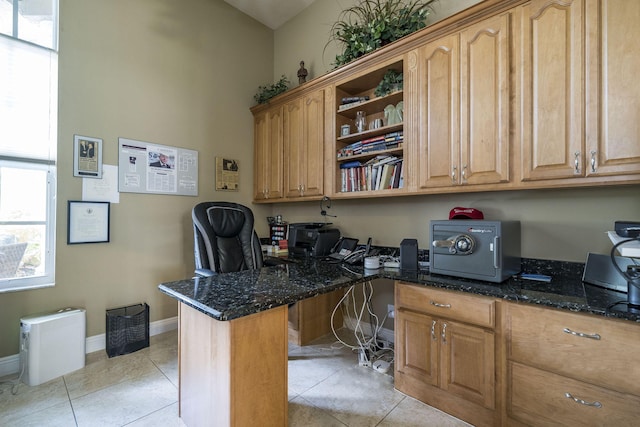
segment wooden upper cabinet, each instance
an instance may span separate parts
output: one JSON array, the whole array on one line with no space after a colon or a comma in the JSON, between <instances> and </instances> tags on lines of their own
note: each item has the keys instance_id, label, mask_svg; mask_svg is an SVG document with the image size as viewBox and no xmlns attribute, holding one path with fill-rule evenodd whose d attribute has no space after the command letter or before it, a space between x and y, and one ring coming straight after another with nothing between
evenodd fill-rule
<instances>
[{"instance_id":1,"label":"wooden upper cabinet","mask_svg":"<svg viewBox=\"0 0 640 427\"><path fill-rule=\"evenodd\" d=\"M589 0L586 4L587 29L586 58L587 98L586 123L587 137L586 176L628 174L640 174L640 87L638 80L640 66L640 2L625 0Z\"/></svg>"},{"instance_id":2,"label":"wooden upper cabinet","mask_svg":"<svg viewBox=\"0 0 640 427\"><path fill-rule=\"evenodd\" d=\"M284 104L284 142L285 164L285 195L289 198L298 198L323 195L324 165L324 90L319 90Z\"/></svg>"},{"instance_id":3,"label":"wooden upper cabinet","mask_svg":"<svg viewBox=\"0 0 640 427\"><path fill-rule=\"evenodd\" d=\"M283 197L283 149L282 106L276 106L257 114L254 118L254 200L279 199Z\"/></svg>"},{"instance_id":4,"label":"wooden upper cabinet","mask_svg":"<svg viewBox=\"0 0 640 427\"><path fill-rule=\"evenodd\" d=\"M459 180L463 184L486 184L508 182L510 178L509 167L510 141L510 27L511 13L505 13L472 26L460 34L460 75L461 79L460 92L461 99L460 130L460 163L461 167Z\"/></svg>"},{"instance_id":5,"label":"wooden upper cabinet","mask_svg":"<svg viewBox=\"0 0 640 427\"><path fill-rule=\"evenodd\" d=\"M534 0L522 7L519 22L519 76L521 104L522 176L523 180L537 180L578 177L584 176L584 136L583 115L584 111L583 68L583 0Z\"/></svg>"},{"instance_id":6,"label":"wooden upper cabinet","mask_svg":"<svg viewBox=\"0 0 640 427\"><path fill-rule=\"evenodd\" d=\"M510 137L510 25L511 13L507 12L474 25L461 32L427 44L421 48L419 55L419 97L422 128L419 132L418 164L420 189L460 185L495 184L509 181Z\"/></svg>"},{"instance_id":7,"label":"wooden upper cabinet","mask_svg":"<svg viewBox=\"0 0 640 427\"><path fill-rule=\"evenodd\" d=\"M420 123L418 149L418 176L417 183L418 189L423 190L435 187L445 187L457 184L457 175L453 169L458 167L460 142L459 137L459 36L455 34L429 43L420 48L418 56L418 67Z\"/></svg>"}]
</instances>

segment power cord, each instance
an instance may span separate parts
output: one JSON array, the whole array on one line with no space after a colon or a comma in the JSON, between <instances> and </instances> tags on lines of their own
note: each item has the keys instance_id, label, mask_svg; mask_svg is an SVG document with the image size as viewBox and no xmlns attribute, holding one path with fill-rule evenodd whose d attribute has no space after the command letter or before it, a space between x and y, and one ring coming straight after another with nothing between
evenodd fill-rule
<instances>
[{"instance_id":1,"label":"power cord","mask_svg":"<svg viewBox=\"0 0 640 427\"><path fill-rule=\"evenodd\" d=\"M636 241L640 241L640 236L619 241L618 243L614 244L610 252L610 256L613 266L618 272L627 282L627 304L636 309L640 307L640 267L636 261L632 259L633 265L628 265L626 273L619 267L615 259L615 252L617 248L626 243ZM614 306L619 304L622 302L617 302L608 307L607 306L607 311Z\"/></svg>"},{"instance_id":2,"label":"power cord","mask_svg":"<svg viewBox=\"0 0 640 427\"><path fill-rule=\"evenodd\" d=\"M388 315L388 312L381 321L373 311L371 301L373 294L373 286L370 280L362 284L362 295L363 301L362 306L358 307L355 295L356 285L350 287L335 307L331 315L331 328L338 342L353 351L357 350L359 365L365 367L371 367L385 374L394 359L392 347L380 344L386 341L378 340L378 335ZM350 344L341 339L334 327L334 317L339 307L342 311L344 319L352 326L356 344ZM369 319L370 335L367 334L363 327L366 315Z\"/></svg>"},{"instance_id":3,"label":"power cord","mask_svg":"<svg viewBox=\"0 0 640 427\"><path fill-rule=\"evenodd\" d=\"M10 380L0 382L0 385L11 384L11 391L12 395L17 395L18 393L22 378L25 372L26 364L26 360L28 352L28 344L29 332L21 332L21 348L19 360L20 366L20 372L17 378ZM2 389L0 389L0 394L4 393Z\"/></svg>"}]
</instances>

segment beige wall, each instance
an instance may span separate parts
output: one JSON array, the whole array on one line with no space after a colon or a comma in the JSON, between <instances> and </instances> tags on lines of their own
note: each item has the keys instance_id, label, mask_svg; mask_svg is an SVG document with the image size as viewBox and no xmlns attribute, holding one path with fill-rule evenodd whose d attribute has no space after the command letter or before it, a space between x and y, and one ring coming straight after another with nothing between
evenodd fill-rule
<instances>
[{"instance_id":1,"label":"beige wall","mask_svg":"<svg viewBox=\"0 0 640 427\"><path fill-rule=\"evenodd\" d=\"M192 0L185 2L166 0L60 0L59 119L57 217L56 287L46 289L0 294L0 357L18 353L19 317L69 306L85 307L87 311L87 336L94 336L105 332L105 309L147 301L150 306L151 321L177 316L177 302L156 290L159 283L189 277L193 270L192 229L189 209L199 201L221 199L250 204L252 196L253 132L250 108L257 86L272 81L273 32L220 0ZM104 139L104 164L116 165L118 137L122 137L197 150L199 154L199 197L191 197L121 193L120 203L111 205L111 242L106 244L66 245L67 200L81 199L82 180L72 176L72 146L74 133ZM236 193L214 192L214 156L237 158L241 169L241 191ZM255 206L256 216L264 217L271 208ZM266 222L260 220L261 234L267 234Z\"/></svg>"}]
</instances>

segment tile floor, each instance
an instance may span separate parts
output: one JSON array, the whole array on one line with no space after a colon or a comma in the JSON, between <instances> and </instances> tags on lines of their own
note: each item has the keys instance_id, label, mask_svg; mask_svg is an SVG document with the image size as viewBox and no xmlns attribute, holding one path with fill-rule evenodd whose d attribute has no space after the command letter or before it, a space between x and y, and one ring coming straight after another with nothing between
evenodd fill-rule
<instances>
[{"instance_id":1,"label":"tile floor","mask_svg":"<svg viewBox=\"0 0 640 427\"><path fill-rule=\"evenodd\" d=\"M104 351L88 354L84 368L35 387L20 385L17 394L13 395L9 384L0 385L0 425L25 427L116 426L140 427L145 426L185 426L178 417L178 405L177 332L173 331L151 337L150 347L131 354L108 358ZM403 427L432 426L470 426L468 424L404 395L393 388L393 376L358 366L357 356L348 349L335 345L335 338L331 335L303 347L289 345L289 426L318 426L385 426Z\"/></svg>"}]
</instances>

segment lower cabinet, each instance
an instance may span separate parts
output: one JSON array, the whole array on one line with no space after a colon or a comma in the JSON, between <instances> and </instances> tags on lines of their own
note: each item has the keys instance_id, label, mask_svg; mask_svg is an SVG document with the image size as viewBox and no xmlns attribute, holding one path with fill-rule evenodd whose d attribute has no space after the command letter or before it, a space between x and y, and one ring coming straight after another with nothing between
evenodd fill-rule
<instances>
[{"instance_id":1,"label":"lower cabinet","mask_svg":"<svg viewBox=\"0 0 640 427\"><path fill-rule=\"evenodd\" d=\"M396 319L395 323L396 345L395 372L395 386L398 390L477 426L499 424L500 411L496 410L496 366L495 301L489 298L438 290L419 286L396 282L395 295Z\"/></svg>"},{"instance_id":2,"label":"lower cabinet","mask_svg":"<svg viewBox=\"0 0 640 427\"><path fill-rule=\"evenodd\" d=\"M640 417L640 366L637 362L637 356L640 352L640 326L632 322L532 306L527 304L505 303L505 328L507 332L507 425L547 426L552 425L604 425L627 426L638 425Z\"/></svg>"}]
</instances>

